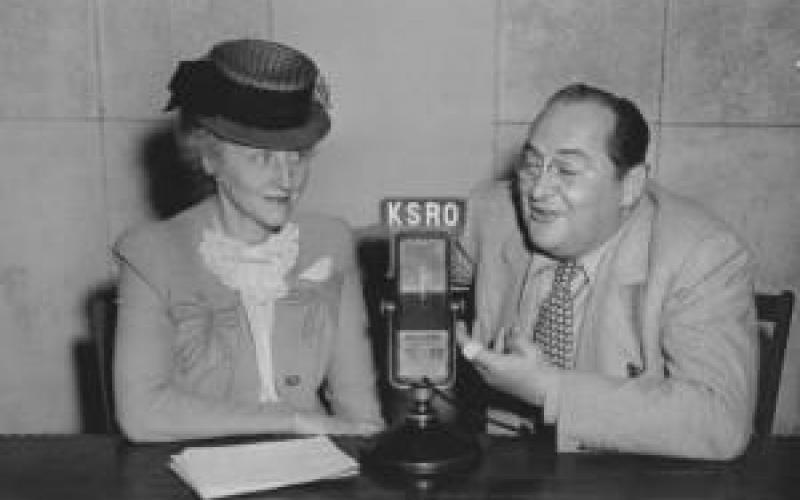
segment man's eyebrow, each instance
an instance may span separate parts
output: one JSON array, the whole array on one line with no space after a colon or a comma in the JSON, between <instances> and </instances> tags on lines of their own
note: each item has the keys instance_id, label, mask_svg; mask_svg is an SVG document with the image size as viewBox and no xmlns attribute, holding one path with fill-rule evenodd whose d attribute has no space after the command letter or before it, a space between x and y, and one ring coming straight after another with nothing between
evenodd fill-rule
<instances>
[{"instance_id":1,"label":"man's eyebrow","mask_svg":"<svg viewBox=\"0 0 800 500\"><path fill-rule=\"evenodd\" d=\"M579 148L561 148L556 150L555 154L571 156L578 156L586 158L589 158L589 155L583 150ZM542 155L542 151L533 144L529 142L525 142L523 145L523 151L536 153Z\"/></svg>"}]
</instances>

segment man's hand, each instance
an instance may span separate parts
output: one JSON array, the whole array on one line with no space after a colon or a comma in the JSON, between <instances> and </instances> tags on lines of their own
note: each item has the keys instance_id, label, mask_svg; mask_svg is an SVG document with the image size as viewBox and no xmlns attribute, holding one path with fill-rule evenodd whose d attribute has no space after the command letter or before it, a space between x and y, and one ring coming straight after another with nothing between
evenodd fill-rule
<instances>
[{"instance_id":1,"label":"man's hand","mask_svg":"<svg viewBox=\"0 0 800 500\"><path fill-rule=\"evenodd\" d=\"M473 364L482 377L488 384L501 391L505 392L531 404L543 406L546 395L557 394L560 375L560 370L547 362L542 352L534 343L520 335L513 334L497 335L491 347L483 346L479 348L474 340L470 339L463 328L457 326L456 331L458 340L462 347L470 355L465 355Z\"/></svg>"}]
</instances>

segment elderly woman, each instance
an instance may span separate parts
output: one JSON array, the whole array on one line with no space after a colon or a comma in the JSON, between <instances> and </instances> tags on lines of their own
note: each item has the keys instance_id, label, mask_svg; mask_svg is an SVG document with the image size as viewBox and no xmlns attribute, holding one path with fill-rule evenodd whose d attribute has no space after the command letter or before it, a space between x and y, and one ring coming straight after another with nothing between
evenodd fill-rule
<instances>
[{"instance_id":1,"label":"elderly woman","mask_svg":"<svg viewBox=\"0 0 800 500\"><path fill-rule=\"evenodd\" d=\"M366 333L363 300L350 230L344 222L324 215L299 212L295 207L307 181L310 151L330 130L327 99L317 67L305 54L284 45L262 40L245 39L220 42L201 60L181 62L170 84L172 96L167 109L179 109L177 137L197 167L213 179L216 193L172 218L129 230L116 244L115 251L121 265L120 300L114 370L117 416L122 429L132 441L164 441L241 434L272 433L368 434L382 429L370 348Z\"/></svg>"}]
</instances>

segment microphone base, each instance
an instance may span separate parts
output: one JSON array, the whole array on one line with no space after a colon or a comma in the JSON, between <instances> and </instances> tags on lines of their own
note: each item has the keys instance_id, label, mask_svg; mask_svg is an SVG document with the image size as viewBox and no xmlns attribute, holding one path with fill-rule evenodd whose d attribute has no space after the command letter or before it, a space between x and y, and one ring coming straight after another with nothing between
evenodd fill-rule
<instances>
[{"instance_id":1,"label":"microphone base","mask_svg":"<svg viewBox=\"0 0 800 500\"><path fill-rule=\"evenodd\" d=\"M480 457L480 449L474 436L464 435L438 423L425 426L419 426L407 421L405 425L387 432L380 437L374 449L362 458L365 465L386 471L398 472L419 476L430 476L465 470L477 464Z\"/></svg>"}]
</instances>

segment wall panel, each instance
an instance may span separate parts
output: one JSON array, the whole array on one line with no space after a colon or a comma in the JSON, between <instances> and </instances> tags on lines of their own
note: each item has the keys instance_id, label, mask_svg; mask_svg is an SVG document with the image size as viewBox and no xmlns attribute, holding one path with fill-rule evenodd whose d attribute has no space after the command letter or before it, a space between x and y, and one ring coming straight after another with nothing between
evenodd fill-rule
<instances>
[{"instance_id":1,"label":"wall panel","mask_svg":"<svg viewBox=\"0 0 800 500\"><path fill-rule=\"evenodd\" d=\"M710 0L698 1L672 0L670 5L663 120L670 122L688 123L697 122L724 123L737 122L770 124L800 124L800 71L796 65L800 43L800 3L795 0Z\"/></svg>"},{"instance_id":2,"label":"wall panel","mask_svg":"<svg viewBox=\"0 0 800 500\"><path fill-rule=\"evenodd\" d=\"M55 2L48 0L5 0L2 5L2 16L0 20L0 83L0 118L63 117L97 116L97 100L95 84L95 68L92 49L93 20L89 0L66 0Z\"/></svg>"},{"instance_id":3,"label":"wall panel","mask_svg":"<svg viewBox=\"0 0 800 500\"><path fill-rule=\"evenodd\" d=\"M304 200L309 207L342 215L355 225L366 225L378 222L378 200L386 196L465 195L477 179L490 175L492 159L495 3L482 0L418 0L399 2L391 0L333 0L322 2L303 0L275 0L276 38L304 49L315 57L330 81L333 104L333 128L314 161L312 179Z\"/></svg>"},{"instance_id":4,"label":"wall panel","mask_svg":"<svg viewBox=\"0 0 800 500\"><path fill-rule=\"evenodd\" d=\"M78 428L76 374L73 359L75 342L86 336L86 300L93 286L109 277L109 261L105 246L104 193L102 166L97 155L99 138L95 124L85 122L45 121L0 121L0 147L5 157L0 186L0 226L3 230L0 260L0 432L58 432Z\"/></svg>"},{"instance_id":5,"label":"wall panel","mask_svg":"<svg viewBox=\"0 0 800 500\"><path fill-rule=\"evenodd\" d=\"M194 59L206 53L212 44L226 38L267 36L270 32L269 3L264 0L227 0L223 2L208 0L124 0L98 0L102 17L101 39L103 103L108 117L121 119L161 117L169 95L167 86L178 61L182 59Z\"/></svg>"},{"instance_id":6,"label":"wall panel","mask_svg":"<svg viewBox=\"0 0 800 500\"><path fill-rule=\"evenodd\" d=\"M664 3L660 0L601 0L590 2L579 0L505 0L499 3L502 7L499 28L499 119L506 121L527 121L541 106L550 94L567 83L582 81L609 88L632 98L639 103L649 120L658 117L661 84L662 38L664 23Z\"/></svg>"}]
</instances>

